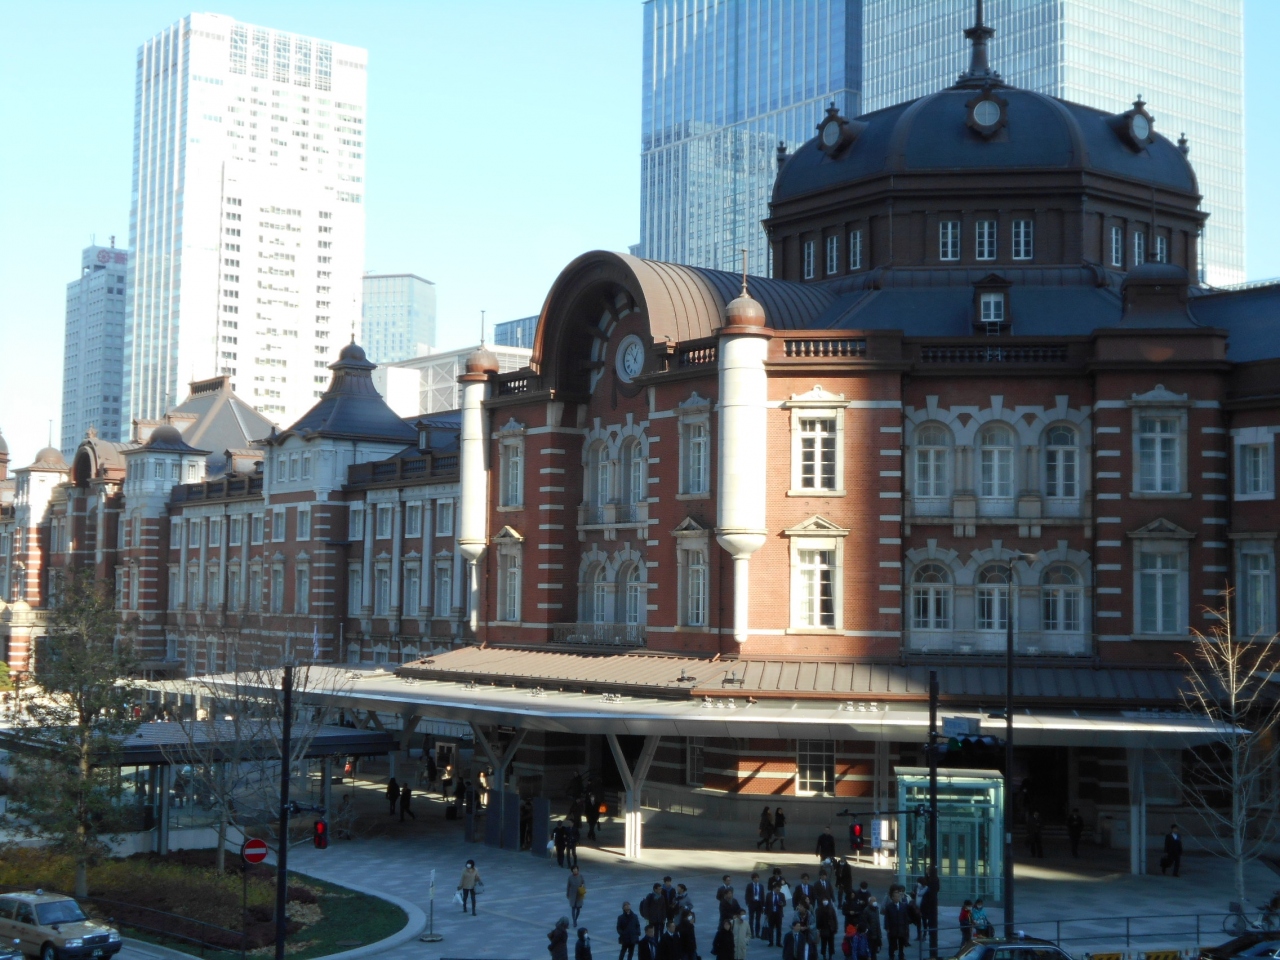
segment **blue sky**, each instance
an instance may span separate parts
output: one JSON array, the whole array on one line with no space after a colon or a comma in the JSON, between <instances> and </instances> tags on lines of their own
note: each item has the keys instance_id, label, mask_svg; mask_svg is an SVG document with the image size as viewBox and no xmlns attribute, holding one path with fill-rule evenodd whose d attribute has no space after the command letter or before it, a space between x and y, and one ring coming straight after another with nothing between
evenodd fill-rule
<instances>
[{"instance_id":1,"label":"blue sky","mask_svg":"<svg viewBox=\"0 0 1280 960\"><path fill-rule=\"evenodd\" d=\"M370 50L366 268L382 271L412 271L438 282L440 345L459 346L477 339L481 308L492 322L535 313L558 270L579 253L594 248L621 250L638 240L641 6L639 0L454 0L450 2L228 1L205 7L240 19L362 46ZM135 51L143 40L190 10L155 0L10 2L0 5L0 29L8 42L0 66L0 220L10 247L0 259L0 424L16 465L26 465L46 440L50 418L57 439L66 284L78 272L79 252L92 238L128 243ZM1280 2L1245 0L1248 277L1280 276L1280 183L1272 167L1280 144L1274 91L1280 88L1280 60L1271 51L1280 35Z\"/></svg>"}]
</instances>

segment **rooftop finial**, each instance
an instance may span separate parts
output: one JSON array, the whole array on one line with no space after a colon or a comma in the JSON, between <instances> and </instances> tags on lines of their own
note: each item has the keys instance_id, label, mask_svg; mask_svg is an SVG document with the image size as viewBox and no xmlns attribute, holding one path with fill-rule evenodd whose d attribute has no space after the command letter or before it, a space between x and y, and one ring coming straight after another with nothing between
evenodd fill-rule
<instances>
[{"instance_id":1,"label":"rooftop finial","mask_svg":"<svg viewBox=\"0 0 1280 960\"><path fill-rule=\"evenodd\" d=\"M740 252L742 257L742 288L741 292L743 296L749 296L747 286L747 256L748 252L746 248L742 248Z\"/></svg>"},{"instance_id":2,"label":"rooftop finial","mask_svg":"<svg viewBox=\"0 0 1280 960\"><path fill-rule=\"evenodd\" d=\"M480 344L482 348L485 343L485 315L486 311L482 309L481 311L481 329Z\"/></svg>"},{"instance_id":3,"label":"rooftop finial","mask_svg":"<svg viewBox=\"0 0 1280 960\"><path fill-rule=\"evenodd\" d=\"M971 60L968 70L960 76L957 86L970 86L999 85L1003 83L999 73L990 67L988 55L988 41L995 35L995 29L985 24L984 20L982 0L975 0L975 18L974 25L964 31L964 35L971 43Z\"/></svg>"}]
</instances>

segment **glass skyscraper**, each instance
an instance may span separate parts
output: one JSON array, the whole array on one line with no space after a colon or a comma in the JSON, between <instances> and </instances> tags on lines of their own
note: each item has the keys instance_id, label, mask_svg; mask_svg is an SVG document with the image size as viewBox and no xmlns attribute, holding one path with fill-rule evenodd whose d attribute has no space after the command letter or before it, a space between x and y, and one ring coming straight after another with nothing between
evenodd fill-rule
<instances>
[{"instance_id":1,"label":"glass skyscraper","mask_svg":"<svg viewBox=\"0 0 1280 960\"><path fill-rule=\"evenodd\" d=\"M767 214L779 139L791 149L812 137L826 105L833 99L847 117L879 109L950 86L967 64L969 49L962 31L973 23L975 0L648 0L644 9L644 68L640 255L721 269L740 270L739 248L748 248L751 272L768 273L767 244L759 223ZM1119 114L1142 94L1161 133L1175 140L1185 132L1209 219L1202 249L1205 280L1218 285L1244 280L1243 59L1243 0L986 0L985 19L997 32L991 44L991 64L1012 84Z\"/></svg>"},{"instance_id":2,"label":"glass skyscraper","mask_svg":"<svg viewBox=\"0 0 1280 960\"><path fill-rule=\"evenodd\" d=\"M1242 0L987 0L983 16L996 31L990 46L992 66L1011 84L1118 114L1141 94L1163 135L1174 141L1185 132L1208 217L1201 260L1207 282L1218 285L1244 281L1244 121ZM974 0L864 0L864 110L869 112L930 93L954 82L969 58L961 31L974 21Z\"/></svg>"},{"instance_id":3,"label":"glass skyscraper","mask_svg":"<svg viewBox=\"0 0 1280 960\"><path fill-rule=\"evenodd\" d=\"M846 116L860 111L862 0L647 0L644 7L644 75L642 149L641 255L649 258L740 271L742 249L748 250L748 269L755 274L768 273L768 249L761 226L775 175L777 143L782 139L792 149L812 137L826 105L833 101Z\"/></svg>"},{"instance_id":4,"label":"glass skyscraper","mask_svg":"<svg viewBox=\"0 0 1280 960\"><path fill-rule=\"evenodd\" d=\"M494 324L493 341L495 345L513 347L532 348L538 319L537 315L526 317Z\"/></svg>"},{"instance_id":5,"label":"glass skyscraper","mask_svg":"<svg viewBox=\"0 0 1280 960\"><path fill-rule=\"evenodd\" d=\"M126 290L126 279L129 268L129 251L115 248L113 236L111 247L91 246L82 251L80 277L67 284L60 449L69 461L91 425L103 439L118 442L129 434L127 421L122 422L121 408Z\"/></svg>"},{"instance_id":6,"label":"glass skyscraper","mask_svg":"<svg viewBox=\"0 0 1280 960\"><path fill-rule=\"evenodd\" d=\"M435 346L436 294L435 283L412 274L365 274L363 281L362 320L362 343L370 360L379 364L394 363L426 354Z\"/></svg>"}]
</instances>

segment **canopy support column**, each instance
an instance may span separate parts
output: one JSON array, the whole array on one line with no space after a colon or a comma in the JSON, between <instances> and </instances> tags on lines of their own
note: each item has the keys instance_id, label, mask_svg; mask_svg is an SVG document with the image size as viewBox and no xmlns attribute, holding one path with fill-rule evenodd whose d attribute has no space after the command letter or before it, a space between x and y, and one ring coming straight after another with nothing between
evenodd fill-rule
<instances>
[{"instance_id":1,"label":"canopy support column","mask_svg":"<svg viewBox=\"0 0 1280 960\"><path fill-rule=\"evenodd\" d=\"M1147 873L1147 800L1145 780L1145 750L1138 748L1129 748L1127 752L1129 778L1130 822L1129 836L1130 844L1130 867L1132 875L1141 875Z\"/></svg>"},{"instance_id":2,"label":"canopy support column","mask_svg":"<svg viewBox=\"0 0 1280 960\"><path fill-rule=\"evenodd\" d=\"M641 792L660 740L659 736L647 736L634 772L630 770L615 734L607 732L606 737L625 787L624 815L625 825L624 858L638 860L642 858Z\"/></svg>"},{"instance_id":3,"label":"canopy support column","mask_svg":"<svg viewBox=\"0 0 1280 960\"><path fill-rule=\"evenodd\" d=\"M527 730L521 729L516 731L500 756L496 752L477 724L470 723L476 743L481 749L494 769L494 777L489 786L489 800L487 816L497 817L499 823L504 822L507 771L526 736Z\"/></svg>"}]
</instances>

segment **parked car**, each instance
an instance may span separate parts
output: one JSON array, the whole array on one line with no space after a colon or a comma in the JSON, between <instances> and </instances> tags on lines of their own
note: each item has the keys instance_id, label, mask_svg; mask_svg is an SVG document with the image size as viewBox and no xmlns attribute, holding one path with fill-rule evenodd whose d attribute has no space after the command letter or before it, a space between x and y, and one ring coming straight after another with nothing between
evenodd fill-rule
<instances>
[{"instance_id":1,"label":"parked car","mask_svg":"<svg viewBox=\"0 0 1280 960\"><path fill-rule=\"evenodd\" d=\"M66 896L37 890L33 892L18 892L0 896L0 938L16 940L22 954L42 960L105 960L120 951L122 944L121 935L108 925L87 917L76 900Z\"/></svg>"},{"instance_id":2,"label":"parked car","mask_svg":"<svg viewBox=\"0 0 1280 960\"><path fill-rule=\"evenodd\" d=\"M994 938L975 938L963 947L954 960L1073 960L1072 956L1050 941L1028 937L1019 937L1014 939Z\"/></svg>"},{"instance_id":3,"label":"parked car","mask_svg":"<svg viewBox=\"0 0 1280 960\"><path fill-rule=\"evenodd\" d=\"M1234 938L1218 946L1202 948L1199 955L1202 960L1232 960L1232 958L1257 958L1261 960L1268 958L1280 958L1280 931L1250 931Z\"/></svg>"}]
</instances>

